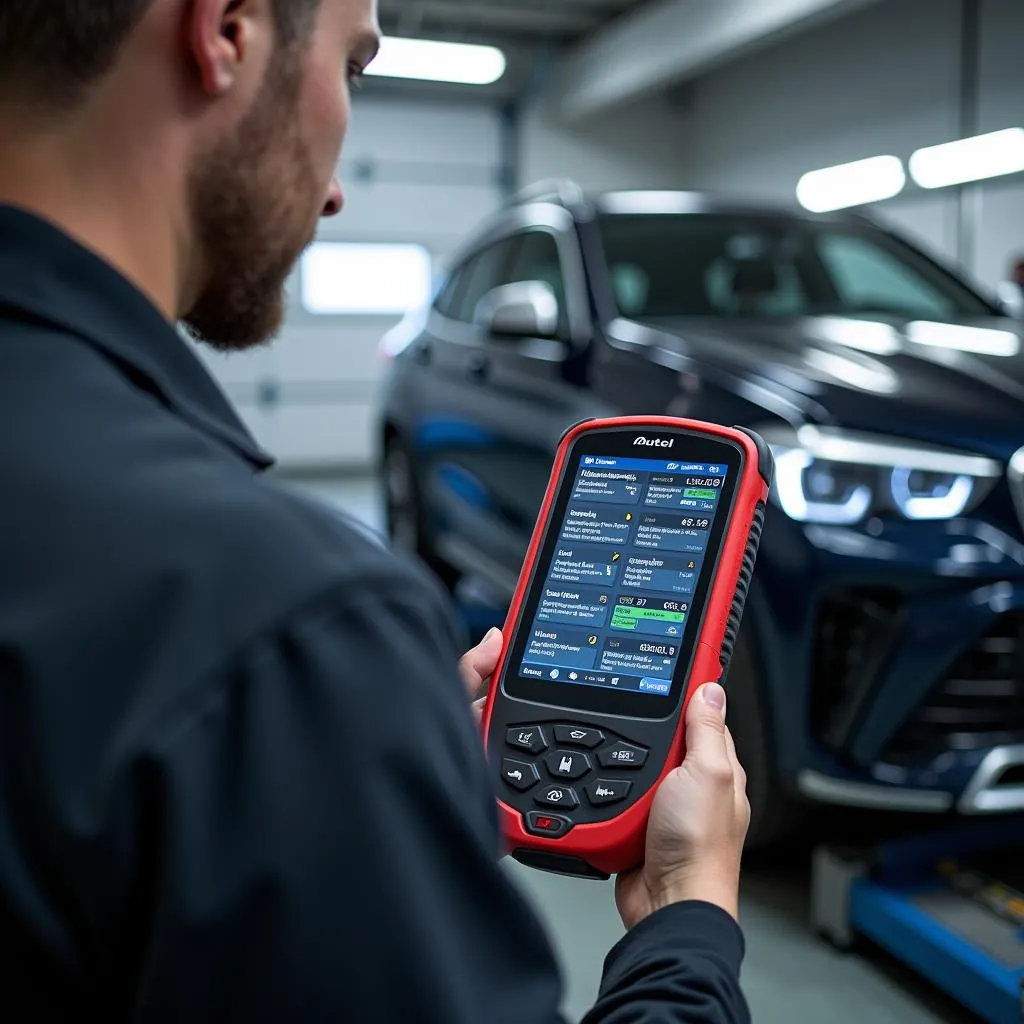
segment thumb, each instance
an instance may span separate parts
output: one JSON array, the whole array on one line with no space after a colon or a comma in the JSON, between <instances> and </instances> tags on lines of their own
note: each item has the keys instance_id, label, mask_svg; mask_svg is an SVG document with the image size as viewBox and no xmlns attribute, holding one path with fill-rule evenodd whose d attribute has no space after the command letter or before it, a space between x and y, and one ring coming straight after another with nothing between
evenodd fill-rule
<instances>
[{"instance_id":1,"label":"thumb","mask_svg":"<svg viewBox=\"0 0 1024 1024\"><path fill-rule=\"evenodd\" d=\"M719 683L708 683L700 688L694 695L688 706L686 714L686 744L688 753L708 753L715 755L727 753L727 743L725 723L726 693Z\"/></svg>"}]
</instances>

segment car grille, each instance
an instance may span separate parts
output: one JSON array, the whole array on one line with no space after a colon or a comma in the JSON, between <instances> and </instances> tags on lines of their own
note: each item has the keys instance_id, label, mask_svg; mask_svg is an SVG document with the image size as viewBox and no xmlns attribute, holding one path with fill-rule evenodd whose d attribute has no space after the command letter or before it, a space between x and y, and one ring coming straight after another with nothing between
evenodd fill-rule
<instances>
[{"instance_id":1,"label":"car grille","mask_svg":"<svg viewBox=\"0 0 1024 1024\"><path fill-rule=\"evenodd\" d=\"M900 635L904 621L902 601L897 591L874 588L859 588L831 595L823 603L818 625L814 661L814 684L811 702L812 727L818 740L838 754L842 752L860 715L870 699L873 684L882 666Z\"/></svg>"},{"instance_id":2,"label":"car grille","mask_svg":"<svg viewBox=\"0 0 1024 1024\"><path fill-rule=\"evenodd\" d=\"M1024 615L1009 614L1002 617L966 654L962 655L915 713L896 734L886 753L886 760L895 763L925 760L949 750L973 750L1024 741Z\"/></svg>"}]
</instances>

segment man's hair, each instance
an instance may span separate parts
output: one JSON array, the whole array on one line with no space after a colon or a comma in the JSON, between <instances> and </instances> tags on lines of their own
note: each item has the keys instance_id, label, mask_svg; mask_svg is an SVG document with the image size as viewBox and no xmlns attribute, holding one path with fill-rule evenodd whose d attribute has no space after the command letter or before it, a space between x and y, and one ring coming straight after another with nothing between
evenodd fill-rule
<instances>
[{"instance_id":1,"label":"man's hair","mask_svg":"<svg viewBox=\"0 0 1024 1024\"><path fill-rule=\"evenodd\" d=\"M72 105L113 66L122 45L153 0L0 0L0 89L9 95L13 92L20 100L64 107ZM311 30L321 0L271 0L281 44L288 46L297 43Z\"/></svg>"}]
</instances>

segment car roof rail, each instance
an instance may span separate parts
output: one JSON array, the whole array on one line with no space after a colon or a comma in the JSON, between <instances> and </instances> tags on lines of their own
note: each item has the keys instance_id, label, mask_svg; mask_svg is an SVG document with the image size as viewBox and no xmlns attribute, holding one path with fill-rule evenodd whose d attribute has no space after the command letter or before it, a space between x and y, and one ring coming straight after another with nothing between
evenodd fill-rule
<instances>
[{"instance_id":1,"label":"car roof rail","mask_svg":"<svg viewBox=\"0 0 1024 1024\"><path fill-rule=\"evenodd\" d=\"M511 202L516 205L530 202L552 202L567 207L577 205L585 201L585 191L574 181L567 178L552 178L541 180L524 187L516 192L511 198Z\"/></svg>"}]
</instances>

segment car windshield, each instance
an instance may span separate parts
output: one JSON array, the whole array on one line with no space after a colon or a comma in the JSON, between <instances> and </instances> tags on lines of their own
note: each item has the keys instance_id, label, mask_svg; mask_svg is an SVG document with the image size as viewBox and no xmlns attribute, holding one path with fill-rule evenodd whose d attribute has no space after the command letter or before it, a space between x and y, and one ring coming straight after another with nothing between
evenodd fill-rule
<instances>
[{"instance_id":1,"label":"car windshield","mask_svg":"<svg viewBox=\"0 0 1024 1024\"><path fill-rule=\"evenodd\" d=\"M645 320L685 317L789 317L839 315L938 320L997 315L996 310L951 276L884 231L868 225L824 223L790 217L695 214L622 214L605 214L598 220L617 304L622 315Z\"/></svg>"}]
</instances>

